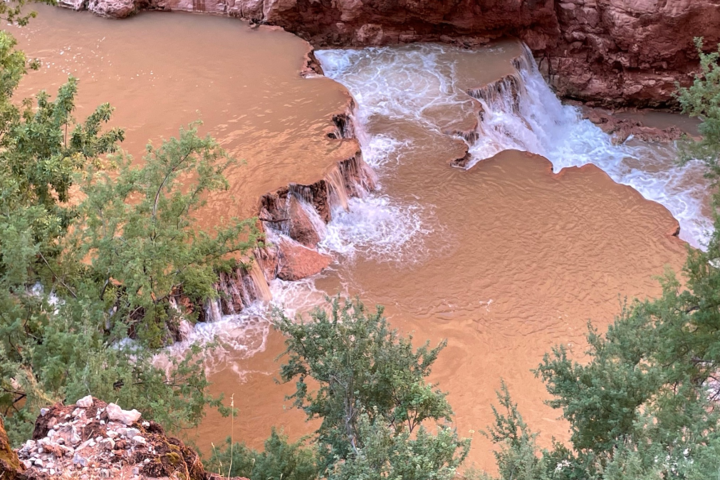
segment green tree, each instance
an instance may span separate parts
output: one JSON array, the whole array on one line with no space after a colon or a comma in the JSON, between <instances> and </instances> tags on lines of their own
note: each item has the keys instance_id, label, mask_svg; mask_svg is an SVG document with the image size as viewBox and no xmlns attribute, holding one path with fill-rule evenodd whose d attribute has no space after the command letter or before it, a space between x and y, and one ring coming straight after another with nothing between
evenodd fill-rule
<instances>
[{"instance_id":1,"label":"green tree","mask_svg":"<svg viewBox=\"0 0 720 480\"><path fill-rule=\"evenodd\" d=\"M455 430L445 425L441 425L436 434L432 434L421 425L418 429L416 435L412 435L407 428L399 432L389 424L381 421L372 422L369 416L363 412L357 423L358 437L363 444L344 459L336 461L330 468L328 480L369 480L381 478L411 480L451 480L455 478L457 469L466 457L469 442L460 438Z\"/></svg>"},{"instance_id":2,"label":"green tree","mask_svg":"<svg viewBox=\"0 0 720 480\"><path fill-rule=\"evenodd\" d=\"M195 230L194 218L206 192L227 187L222 173L230 160L211 138L199 138L194 126L157 148L148 147L145 167L133 168L124 153L114 157L116 171L109 173L100 169L109 165L103 157L117 151L123 130L105 128L113 109L103 104L82 122L73 118L78 81L71 77L53 99L43 91L32 101L13 98L18 85L30 67L24 54L15 48L15 40L6 32L0 32L0 409L14 443L27 439L40 408L58 401L71 402L89 394L141 410L145 416L158 420L172 431L198 424L206 405L221 407L220 400L209 396L201 352L191 348L183 358L170 358L166 365L157 365L155 355L182 312L171 301L181 296L190 300L195 310L216 293L212 286L218 269L234 267L257 238L253 221L231 221L212 235ZM69 200L77 193L82 201L77 205ZM128 334L140 341L127 341Z\"/></svg>"},{"instance_id":3,"label":"green tree","mask_svg":"<svg viewBox=\"0 0 720 480\"><path fill-rule=\"evenodd\" d=\"M106 329L112 330L118 321L127 326L133 334L153 348L172 341L170 330L183 318L191 318L191 312L177 307L182 297L190 299L196 311L209 299L218 296L214 286L219 271L237 268L245 254L258 242L259 233L254 219L245 220L229 219L211 235L198 228L195 218L205 204L204 197L208 192L227 189L228 184L222 172L233 162L211 137L199 138L195 125L180 131L179 138L171 138L156 149L149 145L142 166L133 168L131 157L121 154L113 160L119 167L116 175L90 167L82 183L82 192L86 197L79 207L79 217L70 240L77 257L89 260L90 267L84 277L93 280L97 298L111 312L106 320Z\"/></svg>"},{"instance_id":4,"label":"green tree","mask_svg":"<svg viewBox=\"0 0 720 480\"><path fill-rule=\"evenodd\" d=\"M286 335L287 361L281 368L281 377L284 382L296 381L296 391L291 397L297 407L303 409L309 419L318 418L323 421L317 432L322 465L332 477L344 478L374 469L381 478L396 478L401 473L409 478L447 478L466 456L470 441L461 439L448 427L441 425L436 436L421 427L426 421L438 422L451 420L452 411L444 393L425 381L445 342L432 349L427 343L416 350L412 347L412 337L405 338L389 327L380 306L374 313L368 312L360 301L342 301L335 297L329 303L328 310L315 309L308 320L294 321L279 313L274 326ZM314 391L310 391L307 379L312 379L319 387Z\"/></svg>"},{"instance_id":5,"label":"green tree","mask_svg":"<svg viewBox=\"0 0 720 480\"><path fill-rule=\"evenodd\" d=\"M10 23L14 23L23 26L27 25L30 19L36 17L37 13L33 11L28 12L26 6L32 3L41 3L51 5L56 5L56 0L10 0L0 3L0 20L6 21Z\"/></svg>"},{"instance_id":6,"label":"green tree","mask_svg":"<svg viewBox=\"0 0 720 480\"><path fill-rule=\"evenodd\" d=\"M271 435L265 442L264 452L258 452L250 449L242 443L233 444L230 436L226 440L224 448L213 448L211 459L204 463L207 470L223 475L247 477L251 480L312 480L318 477L318 467L315 449L306 446L303 440L290 444L286 436L279 433L273 428Z\"/></svg>"},{"instance_id":7,"label":"green tree","mask_svg":"<svg viewBox=\"0 0 720 480\"><path fill-rule=\"evenodd\" d=\"M707 165L707 175L715 181L720 177L720 165L718 161L720 155L720 44L718 50L707 54L703 52L703 38L696 38L696 44L700 59L700 71L695 77L693 84L688 87L678 87L678 92L676 96L684 113L702 120L699 130L702 138L698 141L689 139L682 143L681 157L684 162L694 159L702 160Z\"/></svg>"}]
</instances>

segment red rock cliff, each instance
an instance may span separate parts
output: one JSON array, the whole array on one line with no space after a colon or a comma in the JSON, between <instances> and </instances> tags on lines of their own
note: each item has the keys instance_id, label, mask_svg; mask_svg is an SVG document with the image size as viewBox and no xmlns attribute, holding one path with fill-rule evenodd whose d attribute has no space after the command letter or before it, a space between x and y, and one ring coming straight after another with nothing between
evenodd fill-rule
<instances>
[{"instance_id":1,"label":"red rock cliff","mask_svg":"<svg viewBox=\"0 0 720 480\"><path fill-rule=\"evenodd\" d=\"M541 55L546 56L545 68L559 95L606 104L626 103L653 107L662 106L671 100L677 82L689 82L698 63L693 37L704 37L707 49L715 48L720 41L720 0L567 0L556 4L556 13L560 29L560 35L555 46L545 50Z\"/></svg>"}]
</instances>

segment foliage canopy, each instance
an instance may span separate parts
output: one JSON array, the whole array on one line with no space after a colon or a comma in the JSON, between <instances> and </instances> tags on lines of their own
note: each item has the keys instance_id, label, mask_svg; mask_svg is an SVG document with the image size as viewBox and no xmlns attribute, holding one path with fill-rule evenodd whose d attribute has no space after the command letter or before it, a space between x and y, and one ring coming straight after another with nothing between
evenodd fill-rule
<instances>
[{"instance_id":1,"label":"foliage canopy","mask_svg":"<svg viewBox=\"0 0 720 480\"><path fill-rule=\"evenodd\" d=\"M27 439L40 407L58 401L72 402L88 394L117 401L165 424L171 430L196 425L206 404L220 407L220 401L208 395L201 354L196 348L162 368L153 360L157 349L173 339L181 314L192 319L192 311L183 311L177 299L184 298L194 311L215 294L213 287L217 271L234 265L259 237L252 221L232 220L211 235L197 230L194 219L206 193L228 187L222 173L231 160L212 138L199 138L195 124L156 148L149 146L143 167L134 167L128 155L118 151L124 136L123 130L105 128L113 112L109 104L101 105L83 121L73 119L78 81L71 76L54 97L42 91L33 99L18 100L13 97L21 78L38 65L29 64L9 32L0 31L0 407L13 442ZM128 334L138 341L127 342Z\"/></svg>"},{"instance_id":2,"label":"foliage canopy","mask_svg":"<svg viewBox=\"0 0 720 480\"><path fill-rule=\"evenodd\" d=\"M451 419L452 411L444 393L425 380L445 343L431 349L427 343L414 350L411 337L405 338L389 326L380 306L375 312L368 312L360 300L342 301L337 297L329 301L328 309L315 309L307 320L295 321L278 312L275 326L286 335L287 361L281 368L281 378L285 383L295 380L296 390L292 397L295 406L304 410L308 419L319 418L322 422L317 433L322 468L333 478L379 478L450 478L467 454L470 441L459 438L454 430L444 423L440 424L437 435L430 433L423 425L428 422L444 422ZM319 387L314 391L310 390L307 379L312 379Z\"/></svg>"}]
</instances>

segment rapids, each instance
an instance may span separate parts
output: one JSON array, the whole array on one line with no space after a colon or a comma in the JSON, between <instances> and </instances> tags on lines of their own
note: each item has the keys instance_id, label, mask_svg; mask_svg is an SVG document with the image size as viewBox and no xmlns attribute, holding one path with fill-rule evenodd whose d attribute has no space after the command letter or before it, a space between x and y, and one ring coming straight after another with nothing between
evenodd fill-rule
<instances>
[{"instance_id":1,"label":"rapids","mask_svg":"<svg viewBox=\"0 0 720 480\"><path fill-rule=\"evenodd\" d=\"M708 237L707 184L703 180L701 166L692 163L682 168L677 168L674 148L652 144L627 143L615 146L608 135L587 120L582 120L578 108L563 105L547 85L528 51L519 46L499 44L486 50L501 50L516 56L516 69L506 64L506 71L499 70L487 61L498 58L498 53L484 53L484 72L493 72L497 77L488 79L480 74L467 72L466 61L472 54L450 47L432 45L354 50L325 50L317 53L327 76L337 80L348 88L359 103L358 116L362 126L368 125L371 116L393 119L404 119L429 130L448 132L454 127L439 110L453 105L464 114L473 103L468 94L478 100L481 106L480 122L477 128L477 139L469 142L471 159L466 163L466 169L506 149L530 151L548 158L557 172L566 167L593 163L610 175L616 182L631 186L646 198L665 205L680 223L680 237L699 248ZM373 151L376 140L372 136L363 143L364 150ZM382 135L380 141L388 142L387 136Z\"/></svg>"},{"instance_id":2,"label":"rapids","mask_svg":"<svg viewBox=\"0 0 720 480\"><path fill-rule=\"evenodd\" d=\"M417 342L449 340L431 378L449 392L461 435L483 429L493 419L489 406L503 377L527 420L542 433L541 442L567 438L567 427L543 402L548 396L530 371L553 344L564 343L580 357L588 319L603 330L620 310L624 298L653 296L661 291L654 277L667 265L678 270L685 257L685 244L672 234L680 223L680 237L698 247L703 243L706 212L705 185L695 165L677 169L672 147L636 142L613 146L608 136L554 96L519 43L505 40L474 51L429 44L398 47L318 51L326 77L301 78L309 44L285 32L262 27L254 29L234 19L148 12L123 21L109 21L80 13L40 7L40 15L25 29L12 29L29 55L46 62L21 85L27 96L42 87L52 91L71 73L80 78L78 118L105 100L117 107L114 123L128 128L124 147L140 161L144 143L174 134L179 126L201 117L203 127L244 163L229 172L230 192L212 197L200 224L210 227L229 215L256 215L259 196L293 182L307 185L319 179L356 144L329 140L333 114L344 112L354 97L353 124L365 160L377 174L378 189L359 198L342 198L327 225L316 224L322 238L319 248L336 259L325 274L298 282L273 281L270 286L274 304L299 313L322 301L325 292L359 295L369 304L383 304L395 327L413 333ZM240 413L232 433L228 421L211 412L193 437L205 451L229 435L259 448L273 425L283 427L294 439L313 430L283 398L293 386L275 384L283 339L269 328L266 306L258 303L240 314L194 327L189 342L221 337L226 347L208 351L214 392L233 396ZM488 442L476 434L469 462L490 470L494 461ZM461 158L466 169L451 168Z\"/></svg>"},{"instance_id":3,"label":"rapids","mask_svg":"<svg viewBox=\"0 0 720 480\"><path fill-rule=\"evenodd\" d=\"M553 344L563 343L580 357L588 319L603 330L621 309L625 298L655 296L660 290L654 277L666 266L680 268L686 249L675 235L678 223L664 206L647 200L635 189L612 180L637 178L654 187L645 189L659 198L698 198L694 206L702 205L702 178L694 176L693 166L676 170L671 147L647 144L614 146L606 134L580 117L575 108L562 106L540 79L528 87L522 79L537 74L518 43L506 41L481 50L467 51L435 45L316 52L326 75L347 86L355 99L354 128L367 162L376 169L380 190L350 202L349 211L336 210L320 245L339 259L331 272L297 287L307 298L319 298L319 291L358 294L369 304L383 304L394 325L421 341L448 338L449 344L434 370L433 379L449 392L460 433L467 435L485 428L493 419L489 408L501 377L505 379L529 422L542 432L541 441L548 445L551 437L567 438L567 426L542 402L548 396L530 371ZM292 433L311 432L298 412L245 395L236 434L259 444L267 431L263 424L269 417ZM271 359L281 353L281 338L272 332L265 353L233 363L244 372L245 392L263 391L269 398L291 393L290 385L271 386L268 377L278 366ZM469 461L482 468L493 469L491 447L484 438L476 434ZM481 97L483 91L496 92L508 77L520 79L517 97ZM221 419L211 416L200 431L202 437L220 440L227 429ZM215 376L217 391L240 392L227 372ZM690 188L674 190L661 179L662 174L684 179ZM520 115L531 105L549 116L526 122ZM469 152L473 155L466 171L448 165ZM485 114L478 125L478 102L466 93L473 89ZM699 206L687 219L688 225L703 218ZM297 309L299 291L282 299ZM550 160L520 150L544 153ZM619 175L635 167L635 175Z\"/></svg>"}]
</instances>

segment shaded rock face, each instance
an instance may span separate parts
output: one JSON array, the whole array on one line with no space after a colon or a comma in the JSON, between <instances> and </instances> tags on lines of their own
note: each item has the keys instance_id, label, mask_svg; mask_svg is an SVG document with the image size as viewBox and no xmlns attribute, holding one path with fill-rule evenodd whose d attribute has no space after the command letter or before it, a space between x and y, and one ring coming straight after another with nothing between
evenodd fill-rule
<instances>
[{"instance_id":1,"label":"shaded rock face","mask_svg":"<svg viewBox=\"0 0 720 480\"><path fill-rule=\"evenodd\" d=\"M704 36L706 49L714 49L720 41L720 0L565 0L555 4L560 31L557 45L544 51L545 60L544 69L560 95L609 106L627 104L639 106L658 107L671 104L676 82L689 83L699 63L693 37Z\"/></svg>"},{"instance_id":2,"label":"shaded rock face","mask_svg":"<svg viewBox=\"0 0 720 480\"><path fill-rule=\"evenodd\" d=\"M521 38L541 61L541 67L560 95L606 106L620 105L654 107L671 105L676 81L688 82L697 64L697 57L692 38L702 36L709 50L720 41L720 0L59 0L61 5L78 10L86 8L101 15L122 17L143 9L203 12L244 18L254 22L278 25L307 39L317 46L353 46L380 45L421 41L437 41L469 46L483 44L494 38L510 35Z\"/></svg>"},{"instance_id":3,"label":"shaded rock face","mask_svg":"<svg viewBox=\"0 0 720 480\"><path fill-rule=\"evenodd\" d=\"M24 478L25 465L21 463L16 453L11 449L7 434L6 433L2 419L0 417L0 479L5 480L12 480Z\"/></svg>"},{"instance_id":4,"label":"shaded rock face","mask_svg":"<svg viewBox=\"0 0 720 480\"><path fill-rule=\"evenodd\" d=\"M95 478L139 479L146 478L183 478L189 480L218 480L223 477L206 471L196 452L177 439L166 435L162 427L153 422L143 420L140 413L135 410L126 411L115 405L88 396L78 401L76 405L56 405L48 409L43 409L36 422L32 440L28 440L17 452L26 469L21 476L4 478L44 479Z\"/></svg>"}]
</instances>

